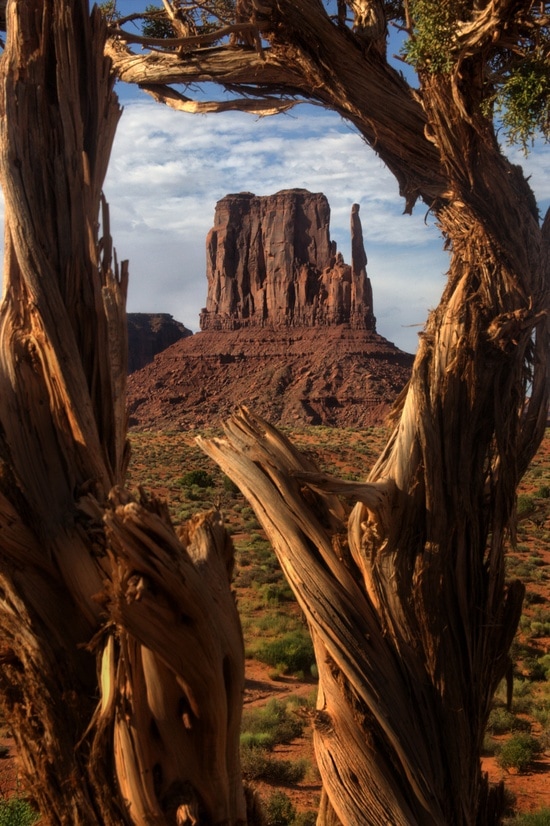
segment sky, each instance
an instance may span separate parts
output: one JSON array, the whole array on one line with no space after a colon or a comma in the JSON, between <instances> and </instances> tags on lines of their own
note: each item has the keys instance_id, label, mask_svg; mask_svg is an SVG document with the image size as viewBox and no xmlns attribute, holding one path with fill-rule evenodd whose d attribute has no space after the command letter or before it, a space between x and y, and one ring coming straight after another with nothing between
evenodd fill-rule
<instances>
[{"instance_id":1,"label":"sky","mask_svg":"<svg viewBox=\"0 0 550 826\"><path fill-rule=\"evenodd\" d=\"M287 114L262 119L242 113L195 115L176 112L151 100L145 93L124 84L116 84L124 111L119 124L104 189L111 211L111 230L118 258L130 260L129 312L166 312L196 332L201 308L205 305L207 293L205 239L213 221L216 202L227 194L246 191L265 196L286 188L302 188L326 194L331 208L331 235L348 264L351 260L349 223L352 204L359 203L378 332L405 351L414 352L429 310L437 305L445 284L448 256L443 250L440 234L425 206L419 202L412 216L403 214L404 205L393 177L355 131L337 115L310 105L297 106ZM541 144L526 160L517 149L512 156L531 176L531 183L543 213L550 204L550 144ZM134 10L140 4L126 1L126 7Z\"/></svg>"},{"instance_id":2,"label":"sky","mask_svg":"<svg viewBox=\"0 0 550 826\"><path fill-rule=\"evenodd\" d=\"M129 312L168 312L195 332L198 328L198 315L207 298L205 239L213 221L216 202L227 194L246 191L265 196L286 188L302 188L326 194L331 208L331 235L348 264L351 260L349 223L352 204L359 203L378 332L404 350L413 353L429 310L439 303L449 262L438 230L423 204L417 205L412 216L403 214L404 205L393 177L355 131L337 115L309 105L297 107L288 114L261 119L241 113L194 115L173 111L132 92L125 101L126 90L120 89L124 112L117 133L104 189L110 205L112 233L118 256L130 260ZM550 204L550 146L544 144L526 159L517 151L513 155L531 177L531 184L542 206Z\"/></svg>"}]
</instances>

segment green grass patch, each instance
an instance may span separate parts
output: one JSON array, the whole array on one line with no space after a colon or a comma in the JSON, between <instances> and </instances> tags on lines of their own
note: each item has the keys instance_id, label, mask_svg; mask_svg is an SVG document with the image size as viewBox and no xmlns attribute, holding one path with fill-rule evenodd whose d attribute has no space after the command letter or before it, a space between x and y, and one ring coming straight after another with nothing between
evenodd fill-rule
<instances>
[{"instance_id":1,"label":"green grass patch","mask_svg":"<svg viewBox=\"0 0 550 826\"><path fill-rule=\"evenodd\" d=\"M313 647L310 637L306 630L298 629L279 638L259 644L254 655L256 659L278 669L287 674L311 674L311 668L315 663Z\"/></svg>"},{"instance_id":2,"label":"green grass patch","mask_svg":"<svg viewBox=\"0 0 550 826\"><path fill-rule=\"evenodd\" d=\"M282 760L272 756L268 750L258 747L241 747L241 767L244 778L249 781L261 780L274 785L294 785L304 779L309 765L308 760Z\"/></svg>"},{"instance_id":3,"label":"green grass patch","mask_svg":"<svg viewBox=\"0 0 550 826\"><path fill-rule=\"evenodd\" d=\"M535 508L535 499L532 495L523 493L518 495L516 509L518 518L524 518L534 512Z\"/></svg>"},{"instance_id":4,"label":"green grass patch","mask_svg":"<svg viewBox=\"0 0 550 826\"><path fill-rule=\"evenodd\" d=\"M295 822L296 810L288 796L284 792L278 791L272 794L265 807L265 814L266 826L292 826Z\"/></svg>"},{"instance_id":5,"label":"green grass patch","mask_svg":"<svg viewBox=\"0 0 550 826\"><path fill-rule=\"evenodd\" d=\"M40 815L31 805L28 801L17 797L5 798L0 799L0 826L31 826L39 820Z\"/></svg>"},{"instance_id":6,"label":"green grass patch","mask_svg":"<svg viewBox=\"0 0 550 826\"><path fill-rule=\"evenodd\" d=\"M272 747L277 744L285 744L302 735L304 724L303 719L296 713L298 708L308 705L306 700L302 701L297 698L290 698L285 702L273 698L264 706L243 710L242 724L241 745L244 739L252 735L262 735L268 737ZM261 745L257 743L249 741L249 745ZM264 747L267 747L267 743L263 743Z\"/></svg>"},{"instance_id":7,"label":"green grass patch","mask_svg":"<svg viewBox=\"0 0 550 826\"><path fill-rule=\"evenodd\" d=\"M539 754L541 750L540 742L533 736L525 733L521 733L513 736L502 745L498 752L496 757L498 765L505 769L513 768L521 773L526 772Z\"/></svg>"},{"instance_id":8,"label":"green grass patch","mask_svg":"<svg viewBox=\"0 0 550 826\"><path fill-rule=\"evenodd\" d=\"M517 816L510 820L506 821L509 826L550 826L550 808L544 808L536 812L524 813Z\"/></svg>"},{"instance_id":9,"label":"green grass patch","mask_svg":"<svg viewBox=\"0 0 550 826\"><path fill-rule=\"evenodd\" d=\"M517 731L530 731L530 724L527 720L520 718L505 708L498 706L493 708L490 714L486 730L491 734L496 735Z\"/></svg>"}]
</instances>

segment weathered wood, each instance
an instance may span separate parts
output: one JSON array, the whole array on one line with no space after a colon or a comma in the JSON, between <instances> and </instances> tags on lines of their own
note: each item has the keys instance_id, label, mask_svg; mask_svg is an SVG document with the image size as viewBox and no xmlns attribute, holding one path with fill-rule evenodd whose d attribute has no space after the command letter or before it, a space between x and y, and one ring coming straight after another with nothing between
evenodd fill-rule
<instances>
[{"instance_id":1,"label":"weathered wood","mask_svg":"<svg viewBox=\"0 0 550 826\"><path fill-rule=\"evenodd\" d=\"M108 58L104 57L105 25L97 9L90 18L87 0L11 1L7 8L8 40L0 65L0 176L6 204L6 243L3 302L0 311L0 649L0 702L13 731L33 796L46 823L113 826L202 822L232 825L259 822L254 797L243 788L238 752L244 676L243 642L231 588L233 548L216 513L199 516L177 537L165 508L152 500L134 501L123 488L129 453L126 438L126 263L114 267L108 208L100 192L120 112ZM97 238L101 211L103 238Z\"/></svg>"},{"instance_id":2,"label":"weathered wood","mask_svg":"<svg viewBox=\"0 0 550 826\"><path fill-rule=\"evenodd\" d=\"M531 209L531 199L522 181L489 141L478 148L488 171L478 189L472 190L463 159L472 136L469 127L449 133L446 121L441 127L450 179L461 197L440 212L440 221L453 246L448 284L439 307L431 314L422 338L398 425L365 484L344 485L314 472L279 433L244 410L226 424L226 439L200 443L246 494L276 550L279 560L310 624L320 674L319 711L314 724L317 757L327 798L318 823L332 823L335 816L344 824L497 824L502 820L502 789L490 789L480 767L481 745L492 696L509 665L508 653L520 614L524 588L520 583L504 583L505 542L513 528L516 486L543 434L548 388L548 240ZM340 511L334 497L348 492L360 500L348 516ZM452 94L449 86L432 91L447 98L434 104L437 113L450 110ZM532 379L535 396L525 415L526 386ZM490 202L484 184L500 191Z\"/></svg>"},{"instance_id":3,"label":"weathered wood","mask_svg":"<svg viewBox=\"0 0 550 826\"><path fill-rule=\"evenodd\" d=\"M518 12L529 14L533 4L506 3L480 17L481 29L459 27L456 72L420 75L420 90L414 93L384 57L380 3L349 2L357 31L347 29L340 2L338 21L332 21L322 3L310 0L251 0L251 20L263 40L259 50L239 43L168 55L129 56L117 33L108 49L121 74L173 105L190 103L165 84L216 81L269 111L291 106L297 96L333 108L354 125L395 174L408 209L421 197L436 215L452 255L448 280L440 305L428 319L396 429L364 485L346 486L326 479L274 429L244 411L228 423L226 439L202 443L252 501L309 622L319 668L320 692L313 730L324 786L319 825L485 826L501 822L502 790L489 789L478 759L492 694L508 666L508 652L521 607L522 585L504 580L505 542L514 525L515 488L542 436L548 404L550 216L541 228L532 194L520 171L502 156L480 97L484 42L496 43ZM240 780L237 744L242 685L242 642L230 590L231 551L215 515L201 520L180 540L161 506L144 498L137 503L122 489L128 455L124 406L124 311L127 270L112 268L107 210L103 211L104 241L97 239L100 193L119 111L104 50L105 32L97 11L89 18L86 0L10 1L6 12L8 40L0 65L0 177L6 201L5 290L0 315L0 619L3 635L0 693L42 812L51 823L255 823L261 818ZM349 494L359 501L351 510L337 496Z\"/></svg>"}]
</instances>

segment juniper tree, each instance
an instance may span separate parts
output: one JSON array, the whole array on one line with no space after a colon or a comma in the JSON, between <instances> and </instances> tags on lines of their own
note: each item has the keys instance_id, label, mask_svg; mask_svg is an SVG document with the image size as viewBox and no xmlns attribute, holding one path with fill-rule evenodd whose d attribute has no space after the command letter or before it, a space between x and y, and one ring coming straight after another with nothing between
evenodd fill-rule
<instances>
[{"instance_id":1,"label":"juniper tree","mask_svg":"<svg viewBox=\"0 0 550 826\"><path fill-rule=\"evenodd\" d=\"M82 0L9 0L6 10L7 42L1 61L0 176L6 200L6 247L0 333L0 622L3 642L0 693L42 813L51 823L260 823L260 817L239 776L238 735L243 677L242 641L230 588L231 548L216 514L200 517L177 535L162 505L142 495L136 502L124 488L126 465L124 310L127 268L115 261L101 188L119 112L113 89L114 73L182 111L242 110L276 114L306 100L333 109L353 125L394 174L408 212L419 202L435 215L451 259L442 301L426 320L408 389L395 411L395 430L363 485L324 477L271 426L244 410L229 422L225 439L202 443L251 500L310 625L320 676L318 707L312 723L324 789L318 824L496 824L501 820L502 789L490 789L479 767L481 743L492 696L509 665L508 652L521 609L522 585L505 581L505 543L513 530L516 487L543 435L548 403L548 291L550 216L541 221L529 183L498 146L498 126L523 143L548 130L548 4L514 0L452 2L361 0L323 4L317 0L243 0L235 4L163 3L164 19L149 10L170 38L135 35L112 8L109 25ZM418 83L412 86L387 57L388 27L398 25L408 38L402 58L415 67ZM231 94L192 101L189 89L204 80Z\"/></svg>"}]
</instances>

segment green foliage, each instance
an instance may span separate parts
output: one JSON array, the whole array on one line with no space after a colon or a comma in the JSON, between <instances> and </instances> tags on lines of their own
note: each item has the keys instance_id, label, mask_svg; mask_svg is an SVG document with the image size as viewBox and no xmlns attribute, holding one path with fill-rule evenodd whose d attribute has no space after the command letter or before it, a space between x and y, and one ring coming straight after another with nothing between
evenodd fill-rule
<instances>
[{"instance_id":1,"label":"green foliage","mask_svg":"<svg viewBox=\"0 0 550 826\"><path fill-rule=\"evenodd\" d=\"M143 25L142 32L144 37L163 39L172 38L176 37L176 33L164 9L153 4L148 4L145 9L145 12L148 16Z\"/></svg>"},{"instance_id":2,"label":"green foliage","mask_svg":"<svg viewBox=\"0 0 550 826\"><path fill-rule=\"evenodd\" d=\"M550 635L550 611L544 608L537 608L530 616L522 615L520 622L520 626L526 635L533 639Z\"/></svg>"},{"instance_id":3,"label":"green foliage","mask_svg":"<svg viewBox=\"0 0 550 826\"><path fill-rule=\"evenodd\" d=\"M173 0L173 4L177 17L183 24L188 34L192 36L206 34L213 32L221 25L227 25L235 20L235 0L211 0L197 4L185 2L181 0ZM155 4L149 4L145 11L146 16L142 30L144 36L153 38L166 39L178 36L164 8Z\"/></svg>"},{"instance_id":4,"label":"green foliage","mask_svg":"<svg viewBox=\"0 0 550 826\"><path fill-rule=\"evenodd\" d=\"M271 750L276 743L276 739L272 733L268 731L262 732L256 732L246 731L241 733L240 740L241 749L251 749L258 748L267 750Z\"/></svg>"},{"instance_id":5,"label":"green foliage","mask_svg":"<svg viewBox=\"0 0 550 826\"><path fill-rule=\"evenodd\" d=\"M316 826L317 820L317 814L312 811L308 811L297 814L293 821L291 826Z\"/></svg>"},{"instance_id":6,"label":"green foliage","mask_svg":"<svg viewBox=\"0 0 550 826\"><path fill-rule=\"evenodd\" d=\"M33 808L28 801L16 797L8 798L4 798L0 799L0 826L31 826L38 821L39 815Z\"/></svg>"},{"instance_id":7,"label":"green foliage","mask_svg":"<svg viewBox=\"0 0 550 826\"><path fill-rule=\"evenodd\" d=\"M463 10L464 4L458 0L410 0L409 6L413 23L413 31L411 36L404 47L405 59L418 70L434 73L449 73L453 65L453 40L457 23Z\"/></svg>"},{"instance_id":8,"label":"green foliage","mask_svg":"<svg viewBox=\"0 0 550 826\"><path fill-rule=\"evenodd\" d=\"M503 707L496 707L491 710L487 726L487 732L495 735L502 734L512 731L530 731L530 726L529 722L518 717Z\"/></svg>"},{"instance_id":9,"label":"green foliage","mask_svg":"<svg viewBox=\"0 0 550 826\"><path fill-rule=\"evenodd\" d=\"M117 9L116 0L108 0L99 4L99 8L101 12L107 20L107 21L112 22L118 20L121 16Z\"/></svg>"},{"instance_id":10,"label":"green foliage","mask_svg":"<svg viewBox=\"0 0 550 826\"><path fill-rule=\"evenodd\" d=\"M271 747L276 744L287 744L303 733L303 720L295 713L296 707L296 702L292 700L285 702L273 698L265 706L243 710L241 744L247 735L263 735L270 740ZM260 745L260 743L249 740L248 745ZM262 746L267 747L267 743L265 740Z\"/></svg>"},{"instance_id":11,"label":"green foliage","mask_svg":"<svg viewBox=\"0 0 550 826\"><path fill-rule=\"evenodd\" d=\"M550 635L550 622L544 622L537 620L532 620L530 626L531 636L535 638L540 637L545 637Z\"/></svg>"},{"instance_id":12,"label":"green foliage","mask_svg":"<svg viewBox=\"0 0 550 826\"><path fill-rule=\"evenodd\" d=\"M550 809L545 808L535 812L525 813L519 815L509 822L511 826L550 826Z\"/></svg>"},{"instance_id":13,"label":"green foliage","mask_svg":"<svg viewBox=\"0 0 550 826\"><path fill-rule=\"evenodd\" d=\"M516 508L517 512L517 516L520 518L527 516L532 513L535 509L535 504L534 497L530 495L526 494L520 494L517 498L517 504Z\"/></svg>"},{"instance_id":14,"label":"green foliage","mask_svg":"<svg viewBox=\"0 0 550 826\"><path fill-rule=\"evenodd\" d=\"M243 776L249 781L260 780L279 785L290 785L300 782L305 776L308 764L305 760L292 761L288 760L280 760L270 755L266 749L252 746L241 748L241 765Z\"/></svg>"},{"instance_id":15,"label":"green foliage","mask_svg":"<svg viewBox=\"0 0 550 826\"><path fill-rule=\"evenodd\" d=\"M266 826L289 826L294 823L296 811L288 795L280 791L277 791L272 794L267 803L265 808Z\"/></svg>"},{"instance_id":16,"label":"green foliage","mask_svg":"<svg viewBox=\"0 0 550 826\"><path fill-rule=\"evenodd\" d=\"M523 660L522 673L526 675L531 681L541 681L546 679L546 670L540 658L538 659L534 657L529 657Z\"/></svg>"},{"instance_id":17,"label":"green foliage","mask_svg":"<svg viewBox=\"0 0 550 826\"><path fill-rule=\"evenodd\" d=\"M256 649L255 656L258 660L274 667L282 668L284 673L310 673L311 667L315 661L312 643L308 633L304 630L297 630L284 635L282 638L263 643Z\"/></svg>"},{"instance_id":18,"label":"green foliage","mask_svg":"<svg viewBox=\"0 0 550 826\"><path fill-rule=\"evenodd\" d=\"M547 57L536 56L523 59L506 77L496 96L495 105L510 143L521 143L526 150L533 133L539 130L546 136L550 136L550 68Z\"/></svg>"},{"instance_id":19,"label":"green foliage","mask_svg":"<svg viewBox=\"0 0 550 826\"><path fill-rule=\"evenodd\" d=\"M185 474L181 479L181 485L188 488L195 486L202 488L214 487L214 479L209 473L202 469L195 469Z\"/></svg>"},{"instance_id":20,"label":"green foliage","mask_svg":"<svg viewBox=\"0 0 550 826\"><path fill-rule=\"evenodd\" d=\"M294 594L286 581L281 584L275 583L266 583L262 585L260 590L266 605L274 606L286 602L291 602L295 600Z\"/></svg>"},{"instance_id":21,"label":"green foliage","mask_svg":"<svg viewBox=\"0 0 550 826\"><path fill-rule=\"evenodd\" d=\"M264 706L245 709L243 713L241 741L241 764L244 777L249 781L260 780L279 785L295 784L303 779L309 767L308 761L302 760L294 761L277 759L269 753L275 745L288 743L302 734L304 724L302 718L296 714L296 709L308 703L305 699L291 697L285 702L273 698Z\"/></svg>"},{"instance_id":22,"label":"green foliage","mask_svg":"<svg viewBox=\"0 0 550 826\"><path fill-rule=\"evenodd\" d=\"M240 491L238 487L228 476L224 474L222 478L223 487L226 492L233 494L238 494Z\"/></svg>"},{"instance_id":23,"label":"green foliage","mask_svg":"<svg viewBox=\"0 0 550 826\"><path fill-rule=\"evenodd\" d=\"M503 744L497 756L497 763L504 769L514 768L521 773L527 771L537 756L540 752L540 743L536 738L528 734L520 733L512 737Z\"/></svg>"},{"instance_id":24,"label":"green foliage","mask_svg":"<svg viewBox=\"0 0 550 826\"><path fill-rule=\"evenodd\" d=\"M550 680L550 654L546 654L537 659L537 665L543 675L540 679Z\"/></svg>"},{"instance_id":25,"label":"green foliage","mask_svg":"<svg viewBox=\"0 0 550 826\"><path fill-rule=\"evenodd\" d=\"M529 22L523 22L521 35L515 34L485 51L485 86L482 92L481 108L486 117L497 118L509 142L521 144L526 151L536 133L550 139L550 30L543 11L537 11L534 4ZM410 37L403 47L404 58L418 71L433 74L449 74L455 69L460 50L456 35L460 21L472 21L471 4L460 0L409 0L407 19L400 1L385 3L391 19L400 20L404 27L411 25Z\"/></svg>"}]
</instances>

